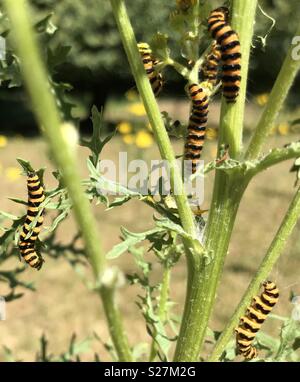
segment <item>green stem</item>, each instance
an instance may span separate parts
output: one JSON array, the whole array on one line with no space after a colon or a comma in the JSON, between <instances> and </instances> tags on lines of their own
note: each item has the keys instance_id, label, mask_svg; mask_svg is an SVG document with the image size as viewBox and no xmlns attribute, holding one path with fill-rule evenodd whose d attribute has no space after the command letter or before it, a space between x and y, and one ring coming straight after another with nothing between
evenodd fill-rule
<instances>
[{"instance_id":1,"label":"green stem","mask_svg":"<svg viewBox=\"0 0 300 382\"><path fill-rule=\"evenodd\" d=\"M296 46L291 45L272 90L267 104L257 126L254 134L251 140L247 151L245 155L245 159L256 159L260 154L263 146L272 129L277 116L283 105L289 91L300 68L300 60L293 59L293 50ZM295 35L300 35L300 26Z\"/></svg>"},{"instance_id":2,"label":"green stem","mask_svg":"<svg viewBox=\"0 0 300 382\"><path fill-rule=\"evenodd\" d=\"M220 357L225 349L226 346L233 334L234 328L238 323L239 317L243 315L252 298L257 292L261 284L268 276L277 260L279 259L287 240L291 234L300 216L300 187L296 193L294 198L282 222L280 227L271 244L255 276L251 282L241 301L226 327L219 338L210 358L209 361L217 361Z\"/></svg>"},{"instance_id":3,"label":"green stem","mask_svg":"<svg viewBox=\"0 0 300 382\"><path fill-rule=\"evenodd\" d=\"M190 70L188 69L183 65L177 62L171 58L170 57L165 61L166 65L171 66L183 77L188 80L190 76Z\"/></svg>"},{"instance_id":4,"label":"green stem","mask_svg":"<svg viewBox=\"0 0 300 382\"><path fill-rule=\"evenodd\" d=\"M248 171L248 174L252 177L258 173L267 169L277 164L287 160L300 157L300 142L294 142L287 146L282 148L277 148L273 149L267 154L258 161L254 162L255 166Z\"/></svg>"},{"instance_id":5,"label":"green stem","mask_svg":"<svg viewBox=\"0 0 300 382\"><path fill-rule=\"evenodd\" d=\"M118 356L118 362L131 362L133 361L131 352L127 337L124 328L121 315L116 301L116 297L115 288L105 287L103 285L99 292L103 305L109 330L110 335L115 349Z\"/></svg>"},{"instance_id":6,"label":"green stem","mask_svg":"<svg viewBox=\"0 0 300 382\"><path fill-rule=\"evenodd\" d=\"M135 81L141 97L160 151L161 157L168 162L170 169L170 174L171 186L177 206L182 225L186 232L196 238L196 229L193 216L184 190L180 172L176 162L174 153L160 113L159 109L143 66L140 57L137 47L137 43L134 34L127 12L124 0L110 0L115 18L120 34ZM176 192L173 191L176 186Z\"/></svg>"},{"instance_id":7,"label":"green stem","mask_svg":"<svg viewBox=\"0 0 300 382\"><path fill-rule=\"evenodd\" d=\"M61 172L65 184L73 204L74 215L81 232L85 245L86 252L92 267L96 282L96 286L100 288L100 293L103 299L105 312L115 312L107 317L110 327L118 328L119 338L112 333L115 346L122 361L131 359L130 351L124 331L122 327L119 313L114 305L112 293L107 293L107 288L101 285L103 275L105 268L105 255L101 248L101 241L97 230L97 226L91 211L89 202L84 193L81 183L75 151L75 141L73 148L69 143L71 136L64 136L68 133L74 134L73 129L66 129L60 119L55 100L51 92L47 73L41 58L30 21L30 16L27 8L28 4L25 0L5 0L6 9L12 25L13 36L18 54L21 62L21 69L26 87L31 99L32 106L42 132L47 140L57 166ZM116 322L109 322L110 318Z\"/></svg>"},{"instance_id":8,"label":"green stem","mask_svg":"<svg viewBox=\"0 0 300 382\"><path fill-rule=\"evenodd\" d=\"M229 176L222 171L216 171L213 198L205 235L205 250L206 258L200 259L193 259L193 263L189 263L189 277L188 284L189 292L186 299L185 308L180 332L175 353L175 361L197 361L200 352L203 344L209 319L214 303L217 285L220 278L240 200L247 185L247 179L243 180L238 177ZM240 93L235 105L222 103L220 143L229 143L232 157L237 157L241 149L241 140L246 90L248 64L254 23L257 0L234 0L232 24L238 33L240 38L242 53L242 80Z\"/></svg>"},{"instance_id":9,"label":"green stem","mask_svg":"<svg viewBox=\"0 0 300 382\"><path fill-rule=\"evenodd\" d=\"M221 134L219 142L220 144L224 143L229 145L229 151L231 158L238 158L242 148L242 138L244 118L248 72L250 52L257 4L257 0L247 0L243 1L239 0L233 0L232 15L233 15L231 23L234 30L238 33L241 45L241 52L242 56L241 61L241 77L242 77L239 95L235 104L227 103L223 97L220 119L220 130Z\"/></svg>"}]
</instances>

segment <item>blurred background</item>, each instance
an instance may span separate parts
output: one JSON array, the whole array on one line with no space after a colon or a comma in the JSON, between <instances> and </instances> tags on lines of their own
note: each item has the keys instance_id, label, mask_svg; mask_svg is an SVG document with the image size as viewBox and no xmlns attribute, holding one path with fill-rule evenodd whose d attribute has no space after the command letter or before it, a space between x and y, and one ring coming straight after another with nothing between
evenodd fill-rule
<instances>
[{"instance_id":1,"label":"blurred background","mask_svg":"<svg viewBox=\"0 0 300 382\"><path fill-rule=\"evenodd\" d=\"M83 135L89 134L92 128L90 117L92 105L104 110L105 124L107 131L117 128L117 134L103 152L104 158L117 160L119 151L127 151L130 158L159 158L151 130L137 92L112 14L109 1L89 0L30 0L34 9L33 20L39 33L40 41L53 81L53 86L62 102L65 114L77 124ZM39 338L43 333L50 334L50 349L56 352L63 351L74 331L81 340L96 331L104 343L108 338L98 298L89 292L63 259L46 258L46 266L40 273L28 269L23 278L36 284L37 292L26 292L24 297L9 304L5 326L1 336L2 341L19 359L32 360L38 345ZM289 171L293 163L288 161L260 175L250 185L241 204L211 326L220 331L235 307L276 231L294 192L295 175ZM7 64L1 64L0 111L1 115L0 136L0 156L1 210L21 215L25 211L7 197L26 198L25 178L21 176L16 157L30 160L34 167L47 167L46 184L52 186L56 183L51 174L53 167L48 158L44 143L40 137L23 87L14 54L7 42ZM260 2L262 10L258 9L251 55L245 122L245 145L259 118L299 23L299 0L264 0ZM170 28L169 15L175 8L175 1L141 0L126 2L138 41L150 41L156 31L168 34L173 58L186 65L176 42L178 38ZM119 209L106 212L102 206L95 206L95 213L103 239L103 245L106 251L119 242L120 224L135 232L151 228L153 211L132 201ZM300 296L299 257L300 242L298 225L281 260L275 268L272 276L282 290L282 298L278 305L277 314L289 315L292 308L288 301L291 290ZM298 76L285 105L274 127L267 149L281 146L299 138L299 125L293 123L300 115L300 77ZM175 71L168 69L164 72L165 82L164 89L158 101L161 111L167 111L173 120L179 119L184 125L188 122L189 104L184 91L185 83ZM149 341L141 315L135 304L138 287L125 286L120 301L131 342ZM206 162L215 159L219 114L219 96L216 96L210 110L208 138L203 157ZM172 296L180 314L185 290L185 264L182 258L174 270L172 281ZM57 232L62 243L68 241L76 230L70 217ZM115 262L127 273L134 269L134 263L126 254ZM209 208L213 179L210 175L205 184L205 208ZM87 174L86 166L87 148L80 148L81 170L83 176ZM2 35L6 37L9 24L1 14L0 23ZM176 154L182 154L183 141L173 139ZM270 321L265 326L278 335L278 322ZM160 268L154 264L154 279L160 279ZM205 38L201 41L200 52L206 49L208 43ZM7 349L0 350L0 360L7 356ZM100 350L101 358L107 359L106 352ZM219 1L213 1L212 6L222 5ZM0 284L0 295L5 293ZM94 347L99 352L99 343ZM12 266L12 259L7 266Z\"/></svg>"}]
</instances>

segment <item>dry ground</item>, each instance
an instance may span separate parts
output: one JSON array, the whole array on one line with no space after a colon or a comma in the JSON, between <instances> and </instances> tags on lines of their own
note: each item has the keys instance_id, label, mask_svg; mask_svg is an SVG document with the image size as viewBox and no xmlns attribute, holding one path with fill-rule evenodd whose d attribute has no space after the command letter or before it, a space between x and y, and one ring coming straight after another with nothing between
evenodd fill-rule
<instances>
[{"instance_id":1,"label":"dry ground","mask_svg":"<svg viewBox=\"0 0 300 382\"><path fill-rule=\"evenodd\" d=\"M89 291L66 262L61 259L56 261L46 257L46 264L40 272L27 268L23 279L31 280L36 284L37 292L26 292L24 297L7 305L7 320L0 322L1 344L11 348L18 359L33 360L38 346L38 340L42 333L46 333L50 340L49 349L56 354L65 350L71 336L75 331L80 341L95 331L105 342L108 337L103 311L98 297ZM258 176L247 189L238 214L221 284L218 293L215 308L211 322L211 329L220 330L234 309L272 239L286 210L294 191L294 175L289 173L291 162L278 166ZM0 151L0 161L3 169L0 174L1 188L0 209L10 212L20 212L20 207L6 199L10 196L25 198L25 178L21 178L16 181L9 181L5 175L5 168L16 165L15 157L27 158L36 167L47 166L46 185L54 185L49 169L49 161L45 153L45 145L39 140L25 140L21 138L9 139L8 145ZM105 211L101 205L94 208L104 249L108 250L119 241L119 228L121 224L130 230L138 232L152 226L152 211L147 207L132 201L124 206L110 211ZM287 301L291 288L300 296L300 281L299 272L300 260L299 233L299 223L271 277L279 284L282 294L276 310L277 314L290 315L292 307ZM119 301L129 335L131 344L149 340L145 330L143 319L135 304L137 288L127 286L120 290ZM184 298L186 275L185 261L183 257L172 273L172 297L177 303L180 312ZM102 155L107 158L117 158L119 151L125 148L116 137ZM75 228L71 218L59 227L58 236L62 241L70 237ZM125 273L134 271L134 264L127 253L116 262ZM209 207L209 201L211 197L212 175L207 180L205 186L205 207ZM290 141L291 137L272 137L269 146L281 146ZM206 146L204 160L211 159L215 148L215 142L209 141ZM82 174L86 173L85 165L87 154L87 149L81 149L79 153ZM264 328L278 335L278 321L270 320ZM100 343L96 343L92 349L100 353L103 360L108 359ZM158 157L155 148L146 151L146 158ZM156 278L160 277L160 267L155 265L153 269ZM0 346L0 361L5 356ZM180 146L175 143L179 153Z\"/></svg>"}]
</instances>

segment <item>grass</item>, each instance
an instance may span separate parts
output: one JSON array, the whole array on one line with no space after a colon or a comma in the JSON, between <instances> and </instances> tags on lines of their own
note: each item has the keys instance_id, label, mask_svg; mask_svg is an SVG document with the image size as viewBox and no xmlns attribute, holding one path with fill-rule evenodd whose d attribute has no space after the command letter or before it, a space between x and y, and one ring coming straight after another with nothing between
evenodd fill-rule
<instances>
[{"instance_id":1,"label":"grass","mask_svg":"<svg viewBox=\"0 0 300 382\"><path fill-rule=\"evenodd\" d=\"M48 334L50 338L49 349L56 354L65 350L69 340L74 331L81 340L95 331L105 342L108 336L103 313L96 301L97 297L89 292L70 267L62 260L54 261L45 254L46 263L42 271L27 270L24 277L35 282L37 289L35 293L26 292L24 297L7 305L7 320L1 323L1 344L10 347L19 359L32 360L37 350L38 340L42 333ZM291 161L279 165L258 176L250 185L242 202L235 227L223 276L210 326L213 330L222 330L224 324L230 316L248 284L273 236L293 195L294 174L289 173ZM0 150L2 170L0 174L1 186L1 209L10 212L20 212L20 207L6 199L10 196L26 198L25 177L10 182L5 175L4 168L16 166L15 156L29 159L37 168L41 165L47 166L46 185L54 185L50 173L50 164L44 154L45 145L39 140L26 140L19 138L12 139ZM106 212L101 205L94 208L99 230L102 234L104 250L108 250L119 241L119 226L123 225L133 231L140 231L151 227L152 210L139 204L139 217L136 221L136 202L133 201L123 207ZM283 256L274 270L270 278L278 283L281 290L281 296L275 314L289 315L293 307L287 303L291 288L300 296L300 285L297 272L300 262L297 249L300 226L298 225ZM130 335L130 342L134 344L141 341L149 341L141 315L134 303L138 287L125 287L120 292L120 306L125 318L125 325ZM172 273L172 297L178 304L177 308L180 313L184 298L185 272L185 263L183 257ZM116 159L120 150L125 148L117 137L103 152L103 158ZM63 242L72 236L75 224L69 220L58 229L58 238ZM135 268L129 256L125 254L116 261L125 273L132 272ZM269 142L270 147L281 146L292 140L293 136L272 137ZM204 161L211 160L216 143L208 140L205 148ZM208 179L205 185L205 209L211 197L212 179ZM264 328L278 334L278 321L269 319ZM86 174L84 159L88 153L83 147L79 152L82 175ZM100 353L101 359L108 360L101 344L96 343L92 349ZM158 158L157 150L151 148L144 153L147 158ZM154 270L155 277L159 277L159 268L156 264ZM175 144L176 153L180 153L181 145ZM0 361L4 353L0 347ZM0 289L0 295L6 291Z\"/></svg>"}]
</instances>

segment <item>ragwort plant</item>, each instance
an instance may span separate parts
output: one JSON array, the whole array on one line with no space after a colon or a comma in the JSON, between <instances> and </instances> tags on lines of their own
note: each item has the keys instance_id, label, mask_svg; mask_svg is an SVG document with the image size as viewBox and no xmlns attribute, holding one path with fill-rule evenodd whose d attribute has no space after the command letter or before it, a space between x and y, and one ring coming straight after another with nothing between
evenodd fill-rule
<instances>
[{"instance_id":1,"label":"ragwort plant","mask_svg":"<svg viewBox=\"0 0 300 382\"><path fill-rule=\"evenodd\" d=\"M25 1L5 0L5 6L11 25L11 35L20 64L19 69L30 98L35 115L57 169L53 174L57 180L57 188L47 191L43 207L47 210L55 210L57 214L50 227L46 227L39 245L42 252L47 245L47 251L54 256L65 253L67 248L60 248L55 239L55 232L59 224L72 212L78 225L78 236L82 239L83 247L78 248L74 240L68 248L69 261L74 267L87 260L94 273L93 289L102 300L113 347L105 346L116 361L150 360L198 361L206 340L214 346L208 360L215 361L220 359L231 360L235 357L234 329L261 284L268 276L279 257L300 215L300 190L298 189L264 258L234 313L221 334L212 332L208 325L239 205L245 191L252 178L261 172L283 161L300 157L300 142L294 142L282 148L276 148L264 153L263 148L300 67L300 61L293 58L291 45L261 117L247 147L243 147L243 130L248 68L257 4L257 0L231 0L230 5L232 26L240 36L242 77L240 93L235 104L228 104L222 100L217 159L205 167L205 176L215 175L213 195L205 228L203 218L195 218L184 190L182 179L165 125L175 133L172 118L165 113L163 118L143 67L137 47L137 42L126 9L124 0L109 0L134 78L162 158L169 162L171 187L181 191L173 194L174 205L170 206L170 199L161 195L160 200L130 190L105 178L99 171L102 150L114 134L102 139L103 117L95 106L92 111L93 134L90 140L82 140L81 144L89 148L91 154L87 160L89 178L81 180L77 170L76 148L79 142L77 133L69 118L59 107L55 93L49 85L49 73L40 54ZM160 62L160 70L168 66L179 72L188 83L198 83L198 73L211 40L207 32L206 20L211 9L208 1L195 0L185 1L177 0L175 11L170 17L176 43L182 53L186 65L174 59L168 45L169 37L158 32L154 37L151 45ZM133 198L148 205L157 213L151 230L136 234L121 227L122 241L105 254L101 247L101 239L88 201L95 200L111 208L119 208ZM138 270L126 278L132 284L139 284L144 293L137 298L137 303L145 320L147 332L152 339L150 346L130 344L115 297L123 283L122 273L110 264L110 260L127 253L133 256ZM300 333L299 322L295 318L275 317L283 322L280 338L272 338L260 332L257 337L259 348L267 350L266 360L296 360ZM174 304L169 297L171 274L180 256L186 256L187 280L185 304L182 319L171 310ZM12 216L2 212L2 218L14 221L1 238L2 252L1 263L5 252L12 256L16 254L13 242L17 243L19 230L25 218ZM152 264L147 260L145 247L140 244L146 240L163 270L162 280L155 285L151 280ZM118 193L122 196L108 197L99 193L99 189ZM14 270L4 281L17 280L18 270ZM26 173L31 167L29 162L19 160ZM216 91L201 83L212 99ZM199 58L199 44L204 53ZM298 172L298 160L293 167ZM179 126L184 136L184 125ZM14 200L24 205L26 201ZM42 339L42 350L46 342ZM32 67L36 73L32 77Z\"/></svg>"}]
</instances>

